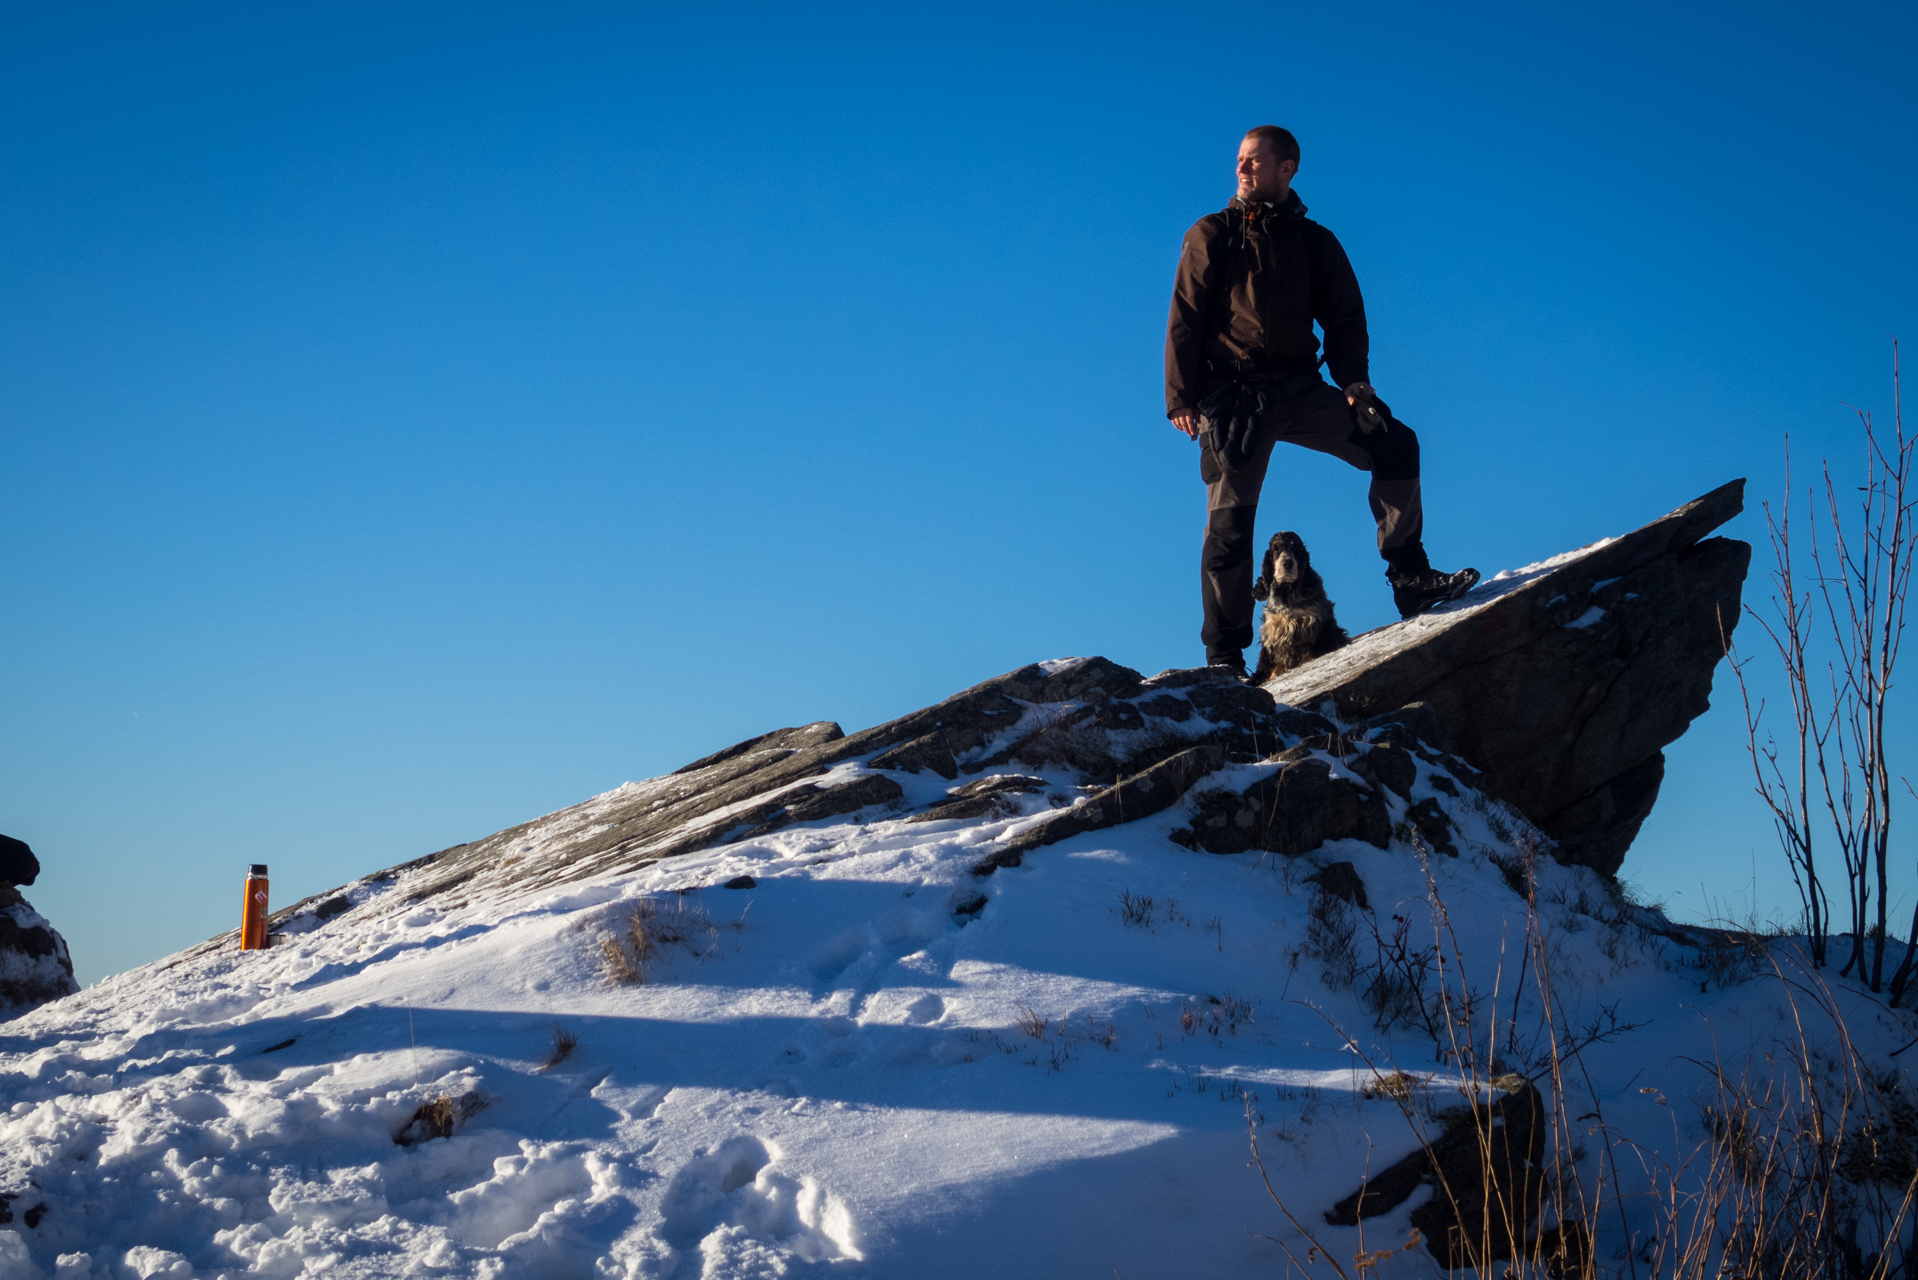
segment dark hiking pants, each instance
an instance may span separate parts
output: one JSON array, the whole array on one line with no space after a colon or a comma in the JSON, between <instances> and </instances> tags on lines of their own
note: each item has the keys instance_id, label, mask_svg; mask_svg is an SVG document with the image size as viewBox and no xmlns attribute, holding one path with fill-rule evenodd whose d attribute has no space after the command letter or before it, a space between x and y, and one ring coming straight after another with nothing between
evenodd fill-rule
<instances>
[{"instance_id":1,"label":"dark hiking pants","mask_svg":"<svg viewBox=\"0 0 1918 1280\"><path fill-rule=\"evenodd\" d=\"M1209 660L1237 656L1253 641L1254 521L1273 447L1282 442L1329 454L1371 474L1369 496L1381 556L1391 565L1424 568L1419 453L1416 433L1394 420L1388 430L1368 436L1357 433L1343 392L1320 381L1285 398L1269 392L1267 408L1243 467L1230 468L1209 430L1201 436L1201 475L1207 486L1207 524L1202 553L1203 639Z\"/></svg>"}]
</instances>

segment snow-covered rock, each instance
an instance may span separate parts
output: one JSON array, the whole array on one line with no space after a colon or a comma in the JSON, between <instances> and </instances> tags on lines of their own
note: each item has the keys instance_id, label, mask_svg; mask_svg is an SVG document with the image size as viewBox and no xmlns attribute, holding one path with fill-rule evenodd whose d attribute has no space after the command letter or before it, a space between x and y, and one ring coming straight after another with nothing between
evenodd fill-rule
<instances>
[{"instance_id":1,"label":"snow-covered rock","mask_svg":"<svg viewBox=\"0 0 1918 1280\"><path fill-rule=\"evenodd\" d=\"M1483 772L1488 790L1521 810L1555 841L1554 857L1614 874L1656 799L1665 768L1662 751L1708 708L1713 675L1741 615L1741 594L1751 555L1749 543L1707 535L1741 511L1744 481L1737 479L1636 530L1525 569L1502 573L1450 607L1363 635L1341 650L1272 680L1266 686L1279 701L1309 708L1331 701L1344 716L1358 718L1422 702L1438 713L1456 750Z\"/></svg>"},{"instance_id":2,"label":"snow-covered rock","mask_svg":"<svg viewBox=\"0 0 1918 1280\"><path fill-rule=\"evenodd\" d=\"M0 1021L79 991L65 938L9 884L0 882Z\"/></svg>"}]
</instances>

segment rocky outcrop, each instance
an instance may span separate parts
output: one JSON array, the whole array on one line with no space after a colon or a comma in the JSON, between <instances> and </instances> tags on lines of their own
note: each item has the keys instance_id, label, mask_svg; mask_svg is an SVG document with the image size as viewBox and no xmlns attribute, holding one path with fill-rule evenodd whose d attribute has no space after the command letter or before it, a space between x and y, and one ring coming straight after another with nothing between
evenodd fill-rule
<instances>
[{"instance_id":1,"label":"rocky outcrop","mask_svg":"<svg viewBox=\"0 0 1918 1280\"><path fill-rule=\"evenodd\" d=\"M1737 622L1751 547L1744 542L1705 536L1742 510L1743 481L1734 481L1631 533L1488 583L1452 607L1361 636L1347 647L1269 682L1266 688L1281 702L1355 719L1420 701L1435 710L1452 748L1482 772L1487 790L1524 812L1555 843L1554 857L1614 875L1659 792L1666 747L1708 708L1712 675Z\"/></svg>"},{"instance_id":2,"label":"rocky outcrop","mask_svg":"<svg viewBox=\"0 0 1918 1280\"><path fill-rule=\"evenodd\" d=\"M1349 646L1258 688L1211 669L1171 670L1152 677L1097 656L1033 664L983 682L935 705L850 735L828 720L757 735L657 778L386 871L277 913L276 932L322 927L389 889L454 908L472 894L530 891L765 836L812 821L1000 822L975 869L985 876L1057 841L1176 809L1171 839L1199 852L1301 855L1342 839L1456 855L1454 832L1439 799L1475 790L1506 801L1556 842L1555 856L1613 872L1656 795L1664 747L1707 705L1711 674L1735 618L1749 547L1704 535L1740 509L1740 485L1729 485L1638 531L1496 579L1447 609L1357 637ZM927 800L927 781L953 784Z\"/></svg>"},{"instance_id":3,"label":"rocky outcrop","mask_svg":"<svg viewBox=\"0 0 1918 1280\"><path fill-rule=\"evenodd\" d=\"M50 1001L79 991L65 939L19 894L17 885L31 885L38 876L39 864L27 843L0 835L0 1020L15 1017Z\"/></svg>"}]
</instances>

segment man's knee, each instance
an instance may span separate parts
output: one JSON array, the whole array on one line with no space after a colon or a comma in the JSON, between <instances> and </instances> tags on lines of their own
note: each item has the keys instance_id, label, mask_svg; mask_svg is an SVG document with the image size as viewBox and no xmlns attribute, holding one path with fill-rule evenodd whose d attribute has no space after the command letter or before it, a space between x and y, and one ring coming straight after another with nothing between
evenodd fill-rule
<instances>
[{"instance_id":1,"label":"man's knee","mask_svg":"<svg viewBox=\"0 0 1918 1280\"><path fill-rule=\"evenodd\" d=\"M1412 429L1394 419L1387 430L1365 441L1373 460L1372 471L1375 479L1383 481L1417 479L1420 475L1420 449L1417 435Z\"/></svg>"},{"instance_id":2,"label":"man's knee","mask_svg":"<svg viewBox=\"0 0 1918 1280\"><path fill-rule=\"evenodd\" d=\"M1207 573L1223 573L1251 560L1256 508L1247 505L1212 509L1208 514L1203 567Z\"/></svg>"}]
</instances>

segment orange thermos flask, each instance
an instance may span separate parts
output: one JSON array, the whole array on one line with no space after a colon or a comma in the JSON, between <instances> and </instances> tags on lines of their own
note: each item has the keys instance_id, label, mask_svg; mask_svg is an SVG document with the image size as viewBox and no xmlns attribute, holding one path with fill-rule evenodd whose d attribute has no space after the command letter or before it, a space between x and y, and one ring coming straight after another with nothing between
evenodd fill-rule
<instances>
[{"instance_id":1,"label":"orange thermos flask","mask_svg":"<svg viewBox=\"0 0 1918 1280\"><path fill-rule=\"evenodd\" d=\"M264 949L268 948L268 867L264 864L252 864L246 881L240 944L242 950Z\"/></svg>"}]
</instances>

